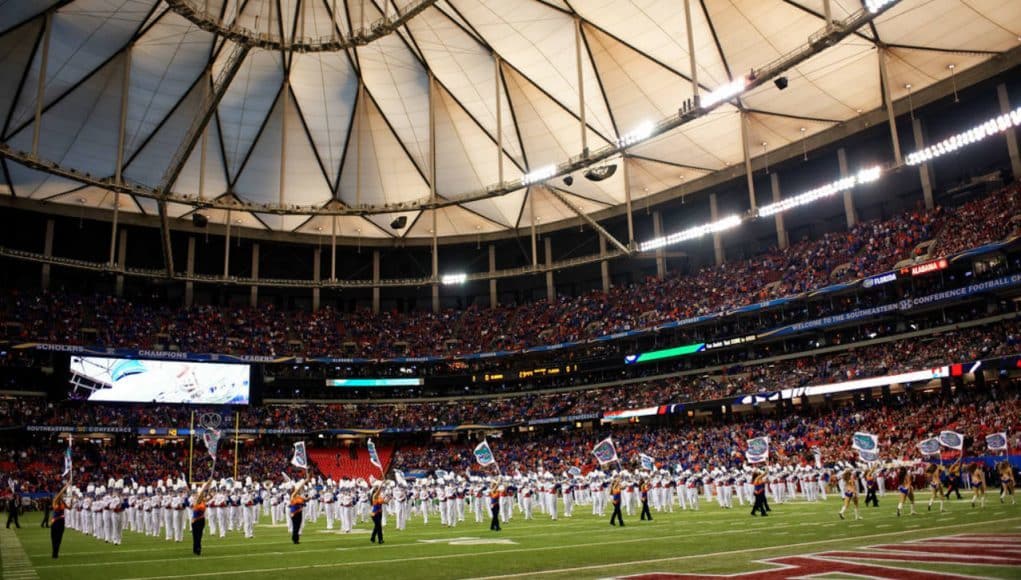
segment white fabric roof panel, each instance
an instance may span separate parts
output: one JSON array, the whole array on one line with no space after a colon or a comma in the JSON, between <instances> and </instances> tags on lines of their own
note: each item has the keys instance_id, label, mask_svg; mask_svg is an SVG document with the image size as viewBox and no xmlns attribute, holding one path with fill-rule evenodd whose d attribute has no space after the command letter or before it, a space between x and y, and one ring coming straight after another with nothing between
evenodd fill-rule
<instances>
[{"instance_id":1,"label":"white fabric roof panel","mask_svg":"<svg viewBox=\"0 0 1021 580\"><path fill-rule=\"evenodd\" d=\"M14 196L27 198L44 200L69 191L79 189L83 187L81 183L32 169L11 161L6 161L6 166L10 175L9 188Z\"/></svg>"},{"instance_id":2,"label":"white fabric roof panel","mask_svg":"<svg viewBox=\"0 0 1021 580\"><path fill-rule=\"evenodd\" d=\"M347 142L347 137L351 124L358 87L358 74L345 53L312 53L295 55L291 70L290 83L302 115L306 120L317 154L327 170L331 183L336 183L341 161Z\"/></svg>"},{"instance_id":3,"label":"white fabric roof panel","mask_svg":"<svg viewBox=\"0 0 1021 580\"><path fill-rule=\"evenodd\" d=\"M198 79L208 62L214 37L175 13L166 12L131 49L131 60L128 114L125 135L126 157L135 152Z\"/></svg>"},{"instance_id":4,"label":"white fabric roof panel","mask_svg":"<svg viewBox=\"0 0 1021 580\"><path fill-rule=\"evenodd\" d=\"M44 92L44 104L49 105L127 46L154 6L156 0L80 0L60 8L53 17ZM39 74L41 70L41 52L37 52L12 124L17 125L30 120L35 108Z\"/></svg>"},{"instance_id":5,"label":"white fabric roof panel","mask_svg":"<svg viewBox=\"0 0 1021 580\"><path fill-rule=\"evenodd\" d=\"M203 166L201 139L184 162L173 192L208 199L229 195L259 204L311 207L366 204L385 208L384 215L337 217L337 234L344 237L433 236L430 212L417 208L435 190L438 199L460 202L436 215L438 236L465 236L528 227L532 218L527 189L469 202L458 200L498 185L497 102L499 93L504 183L512 183L529 171L577 157L582 150L580 92L583 87L587 145L595 151L645 123L671 118L692 94L684 4L674 0L439 0L391 33L358 48L308 53L253 48L241 64L208 126ZM207 67L217 79L234 45L186 20L159 0L0 2L0 69L10 81L0 89L0 111L6 127L3 143L20 150L31 150L47 9L52 16L38 152L41 158L93 176L113 176L120 123L122 75L128 70L123 179L158 188L201 106L208 84ZM1021 3L1014 0L902 0L875 22L786 72L790 86L781 92L770 82L696 121L628 149L631 200L681 186L711 172L742 163L741 114L747 110L752 155L767 153L882 106L877 40L885 45L892 97L903 98L956 74L1019 46ZM695 58L701 95L800 46L823 27L823 0L701 0L691 2ZM348 36L351 29L407 10L416 0L285 0L275 1L209 0L210 11L226 21L286 39ZM9 175L0 192L109 209L111 202L99 191L8 162ZM570 187L559 178L549 181L586 213L625 203L625 170L620 166L613 177L597 184L576 171ZM245 227L330 235L333 219L309 214L283 218L271 212L232 211ZM543 187L532 186L537 223L548 224L577 216ZM861 0L829 0L834 19L862 10ZM580 22L582 87L579 82L575 23ZM152 201L133 200L130 211L155 211ZM388 228L398 214L410 218L402 232ZM188 206L175 204L171 216L188 216ZM435 153L431 151L430 113L435 120ZM204 210L218 224L226 217Z\"/></svg>"}]
</instances>

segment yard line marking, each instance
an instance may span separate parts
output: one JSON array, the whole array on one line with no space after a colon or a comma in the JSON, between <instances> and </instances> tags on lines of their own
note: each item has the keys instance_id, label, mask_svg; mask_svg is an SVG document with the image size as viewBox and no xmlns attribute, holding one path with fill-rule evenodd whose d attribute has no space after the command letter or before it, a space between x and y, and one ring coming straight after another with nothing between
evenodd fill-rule
<instances>
[{"instance_id":1,"label":"yard line marking","mask_svg":"<svg viewBox=\"0 0 1021 580\"><path fill-rule=\"evenodd\" d=\"M31 565L30 560L23 548L15 532L9 528L5 528L0 531L0 568L1 576L5 578L15 578L27 580L37 579L38 575Z\"/></svg>"},{"instance_id":2,"label":"yard line marking","mask_svg":"<svg viewBox=\"0 0 1021 580\"><path fill-rule=\"evenodd\" d=\"M179 561L180 557L140 560L107 560L100 562L71 563L40 565L39 569L76 568L128 565L150 564ZM307 550L302 550L302 554L329 552L345 552L362 550L365 546L353 547L338 546L329 548L318 548ZM651 537L645 537L638 539L623 540L617 543L630 543L690 537L690 533L685 534ZM373 548L373 552L386 549L420 547L424 546L417 541L413 542L393 543ZM501 536L506 539L515 538L528 538L572 535L577 536L582 534L578 532L567 532L552 534L509 536ZM245 557L277 556L294 553L292 552L274 551L255 554L245 554ZM701 533L700 536L715 536L739 534L744 530L709 532ZM203 556L203 560L222 559L235 559L239 557L236 553L227 555ZM605 545L605 542L595 543L577 544L576 547L599 545ZM606 531L600 530L594 530L583 534L594 534L603 535ZM771 529L778 529L791 526L794 524L778 524ZM538 550L557 549L555 546L544 548L534 548ZM513 552L522 550L510 550L503 552L492 552L497 553ZM107 554L116 554L120 552L103 552ZM373 563L369 559L360 563ZM238 544L246 548L247 544Z\"/></svg>"},{"instance_id":3,"label":"yard line marking","mask_svg":"<svg viewBox=\"0 0 1021 580\"><path fill-rule=\"evenodd\" d=\"M852 538L833 539L812 541L771 547L749 548L713 553L621 562L605 564L546 570L512 574L470 578L464 580L495 580L552 574L559 574L601 569L679 561L726 556L776 549L791 548L846 542ZM907 534L914 532L900 531L868 535L855 537L854 540L859 540ZM980 523L972 523L928 528L924 531L933 531L980 525ZM986 522L986 524L993 524L1013 520L1014 518Z\"/></svg>"},{"instance_id":4,"label":"yard line marking","mask_svg":"<svg viewBox=\"0 0 1021 580\"><path fill-rule=\"evenodd\" d=\"M135 577L122 580L169 580L183 578L244 575L299 570L342 568L357 566L412 562L435 561L463 558L475 558L493 555L501 555L553 551L598 546L606 546L605 542L590 543L490 551L461 553L380 560L377 559L268 568L209 572L196 572L183 574ZM587 570L724 556L753 552L846 542L850 539L857 541L883 537L916 533L911 531L898 531L847 538L821 540L756 548L745 548L730 551L605 564L559 569L544 570L504 575L475 578L470 580L489 580L557 573L566 573ZM1016 521L1018 518L1008 518L1001 520L994 520L970 524L960 524L952 526L934 526L923 531L934 531L979 525L987 525ZM691 538L689 533L673 536L665 536L618 541L614 544L645 543L652 541L672 540L683 537ZM730 532L721 532L713 535L727 534Z\"/></svg>"}]
</instances>

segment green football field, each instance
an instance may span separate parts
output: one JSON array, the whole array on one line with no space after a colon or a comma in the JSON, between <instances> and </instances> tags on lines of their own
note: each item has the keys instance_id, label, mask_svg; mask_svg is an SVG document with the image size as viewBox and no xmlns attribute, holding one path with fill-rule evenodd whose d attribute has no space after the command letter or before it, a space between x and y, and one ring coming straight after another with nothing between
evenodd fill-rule
<instances>
[{"instance_id":1,"label":"green football field","mask_svg":"<svg viewBox=\"0 0 1021 580\"><path fill-rule=\"evenodd\" d=\"M526 523L517 513L501 533L490 532L487 525L467 521L454 528L442 528L434 517L427 526L414 517L405 532L396 532L388 521L384 546L369 543L369 525L363 524L351 535L325 531L325 518L307 526L300 545L292 545L285 528L264 522L256 528L256 538L247 540L234 533L223 539L206 536L202 557L192 556L189 532L182 543L170 543L125 531L122 546L112 546L70 530L65 534L60 560L50 559L48 530L38 527L38 513L27 514L19 531L0 530L3 579L86 579L261 578L465 578L498 577L594 578L651 573L723 574L777 569L778 564L761 561L782 556L844 552L844 558L866 558L857 564L877 564L863 547L881 544L911 545L919 539L974 535L971 539L933 540L935 548L922 550L919 561L888 561L881 563L901 571L889 577L917 577L920 570L995 578L1021 578L1021 506L1001 505L995 498L983 509L973 509L965 502L949 502L948 513L927 512L925 503L919 503L920 515L896 517L894 498L888 495L878 508L864 509L864 521L839 521L836 498L817 504L798 502L774 506L769 518L750 517L747 508L724 509L703 503L699 512L655 513L652 523L629 517L625 528L610 527L606 518L596 518L579 505L573 518L553 522L541 515ZM934 562L952 551L958 541L977 546L999 541L1011 543L1011 547L979 565L969 561L976 553L969 549L961 562ZM850 577L850 572L829 570L820 577L833 578ZM827 554L812 562L837 562Z\"/></svg>"}]
</instances>

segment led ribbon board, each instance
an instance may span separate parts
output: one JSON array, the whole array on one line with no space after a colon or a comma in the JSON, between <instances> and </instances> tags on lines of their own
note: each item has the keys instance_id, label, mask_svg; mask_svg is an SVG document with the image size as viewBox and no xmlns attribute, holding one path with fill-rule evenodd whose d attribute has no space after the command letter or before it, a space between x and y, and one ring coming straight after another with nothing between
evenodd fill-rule
<instances>
[{"instance_id":1,"label":"led ribbon board","mask_svg":"<svg viewBox=\"0 0 1021 580\"><path fill-rule=\"evenodd\" d=\"M356 379L351 378L347 379L330 379L326 381L326 385L330 387L390 387L413 386L420 386L424 382L422 378L400 378Z\"/></svg>"},{"instance_id":2,"label":"led ribbon board","mask_svg":"<svg viewBox=\"0 0 1021 580\"><path fill-rule=\"evenodd\" d=\"M664 359L688 355L706 350L706 343L697 343L695 344L687 345L632 355L628 355L625 359L625 364L632 364L649 362Z\"/></svg>"}]
</instances>

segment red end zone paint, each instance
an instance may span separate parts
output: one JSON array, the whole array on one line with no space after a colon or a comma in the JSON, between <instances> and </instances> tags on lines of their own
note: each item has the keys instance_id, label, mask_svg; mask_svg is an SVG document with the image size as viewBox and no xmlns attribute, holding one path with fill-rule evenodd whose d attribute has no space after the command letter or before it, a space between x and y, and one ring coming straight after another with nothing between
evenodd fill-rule
<instances>
[{"instance_id":1,"label":"red end zone paint","mask_svg":"<svg viewBox=\"0 0 1021 580\"><path fill-rule=\"evenodd\" d=\"M685 578L733 578L763 580L782 580L832 574L852 574L881 579L924 580L942 578L965 578L969 577L946 573L888 567L876 562L867 562L863 560L879 560L909 564L913 562L940 563L959 565L989 565L1018 567L1021 578L1021 535L961 534L963 535L929 538L917 541L868 547L857 551L836 551L800 556L788 556L755 561L773 567L766 570L725 575L666 573L653 573L625 576L630 580L671 580ZM967 543L967 546L954 547L954 543Z\"/></svg>"}]
</instances>

